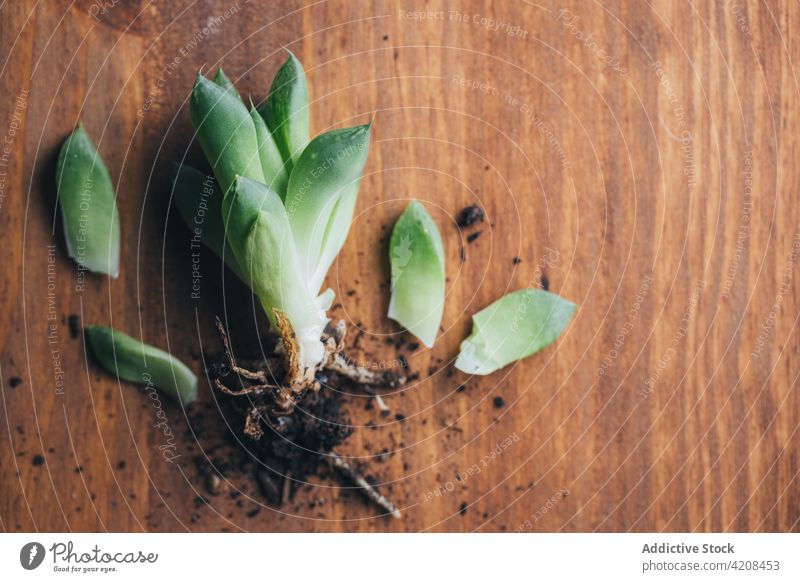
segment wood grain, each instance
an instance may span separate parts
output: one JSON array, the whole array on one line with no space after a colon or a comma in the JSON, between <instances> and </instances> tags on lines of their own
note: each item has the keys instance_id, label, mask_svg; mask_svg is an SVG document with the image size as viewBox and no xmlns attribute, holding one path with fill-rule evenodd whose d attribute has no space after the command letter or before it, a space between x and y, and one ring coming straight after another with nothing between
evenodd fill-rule
<instances>
[{"instance_id":1,"label":"wood grain","mask_svg":"<svg viewBox=\"0 0 800 582\"><path fill-rule=\"evenodd\" d=\"M243 0L162 2L81 0L0 4L0 70L6 95L0 114L4 152L0 226L5 244L0 281L1 376L0 523L4 531L422 531L797 531L800 527L798 353L799 164L798 4L787 1L584 3L389 1L247 2ZM252 300L235 281L221 282L220 263L204 253L200 299L192 300L189 234L170 209L168 160L201 160L188 119L187 99L196 72L222 63L243 92L261 99L282 59L284 46L294 51L308 68L315 133L375 118L374 136L353 230L328 280L339 298L334 314L363 332L351 355L373 365L396 366L398 328L385 317L388 300L387 234L409 198L424 200L440 226L447 252L448 295L441 337L432 351L400 349L420 379L387 399L394 410L385 418L355 395L346 404L357 431L339 452L365 464L405 512L402 521L380 518L353 494L317 477L280 510L264 506L251 478L232 476L222 496L208 496L193 460L209 452L180 409L164 402L180 459L165 463L153 404L144 392L103 374L68 325L69 314L88 324L110 324L173 352L203 374L202 356L218 350L212 317L224 313L242 350L258 338ZM123 233L121 275L116 281L89 276L82 288L65 250L55 205L54 165L59 145L80 119L93 137L116 182ZM511 289L543 285L581 305L563 339L537 356L485 378L466 378L450 366L473 313ZM461 207L482 204L488 217L477 240L467 245L453 221ZM207 425L226 431L214 418L213 394L203 382Z\"/></svg>"}]
</instances>

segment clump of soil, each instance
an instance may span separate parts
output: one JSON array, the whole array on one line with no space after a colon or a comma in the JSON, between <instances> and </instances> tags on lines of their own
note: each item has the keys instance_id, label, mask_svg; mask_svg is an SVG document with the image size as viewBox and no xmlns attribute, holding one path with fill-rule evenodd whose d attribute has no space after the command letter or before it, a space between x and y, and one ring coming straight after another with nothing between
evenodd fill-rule
<instances>
[{"instance_id":1,"label":"clump of soil","mask_svg":"<svg viewBox=\"0 0 800 582\"><path fill-rule=\"evenodd\" d=\"M266 504L279 507L292 500L297 492L307 483L309 477L316 476L339 479L360 489L369 500L374 501L373 495L383 498L373 485L369 485L370 491L364 490L359 480L360 474L335 453L334 448L345 441L353 431L343 407L344 397L339 390L326 388L316 393L308 393L290 415L277 418L261 437L255 438L245 433L243 419L245 411L235 397L224 395L212 402L199 402L192 405L189 421L189 430L192 437L202 443L202 452L195 454L192 459L200 476L204 480L206 494L215 496L225 492L224 481L236 481L241 477L252 479ZM241 495L236 491L230 491L232 498Z\"/></svg>"},{"instance_id":2,"label":"clump of soil","mask_svg":"<svg viewBox=\"0 0 800 582\"><path fill-rule=\"evenodd\" d=\"M327 389L316 393L308 393L292 415L277 417L271 424L272 433L267 432L259 439L250 439L248 450L264 465L255 469L260 490L272 505L279 505L288 498L292 498L307 477L318 473L321 465L328 465L327 454L349 437L353 432L346 415L341 409L341 396L339 392Z\"/></svg>"},{"instance_id":3,"label":"clump of soil","mask_svg":"<svg viewBox=\"0 0 800 582\"><path fill-rule=\"evenodd\" d=\"M469 234L466 240L467 240L468 245L474 242L482 233L482 231L476 231L476 232Z\"/></svg>"},{"instance_id":4,"label":"clump of soil","mask_svg":"<svg viewBox=\"0 0 800 582\"><path fill-rule=\"evenodd\" d=\"M80 316L71 313L68 317L68 326L71 339L76 339L80 336L82 331L82 327L80 323Z\"/></svg>"},{"instance_id":5,"label":"clump of soil","mask_svg":"<svg viewBox=\"0 0 800 582\"><path fill-rule=\"evenodd\" d=\"M279 349L260 362L248 362L248 367L240 367L232 356L224 329L219 325L225 351L225 361L208 366L209 377L218 390L220 410L225 418L224 426L229 426L226 451L216 447L211 462L205 457L196 458L197 467L206 478L210 494L220 484L219 473L244 471L253 475L264 498L270 505L279 506L291 499L309 476L320 474L324 467L361 491L365 497L395 517L401 515L396 507L378 491L376 487L333 450L354 432L342 405L342 386L348 384L374 395L374 386L396 386L403 381L387 373L376 374L349 364L341 354L344 334L337 336L338 350L331 358L327 367L317 371L313 381L300 390L288 382L289 376L280 364L285 358ZM204 414L198 410L192 420L194 433L207 431ZM282 406L284 391L291 395L291 407ZM230 444L235 444L238 455L231 455ZM382 400L376 395L376 402L382 406Z\"/></svg>"},{"instance_id":6,"label":"clump of soil","mask_svg":"<svg viewBox=\"0 0 800 582\"><path fill-rule=\"evenodd\" d=\"M461 228L465 228L484 221L485 214L482 208L476 205L472 205L462 209L457 220L457 225Z\"/></svg>"}]
</instances>

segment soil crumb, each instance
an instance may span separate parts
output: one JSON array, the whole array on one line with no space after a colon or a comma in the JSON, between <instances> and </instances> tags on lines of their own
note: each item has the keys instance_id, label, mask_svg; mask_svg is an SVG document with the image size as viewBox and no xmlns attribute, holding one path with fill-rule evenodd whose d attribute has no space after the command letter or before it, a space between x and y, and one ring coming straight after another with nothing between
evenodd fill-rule
<instances>
[{"instance_id":1,"label":"soil crumb","mask_svg":"<svg viewBox=\"0 0 800 582\"><path fill-rule=\"evenodd\" d=\"M482 208L476 205L472 205L462 209L457 220L457 225L461 228L468 227L478 223L482 223L485 218L485 214Z\"/></svg>"},{"instance_id":2,"label":"soil crumb","mask_svg":"<svg viewBox=\"0 0 800 582\"><path fill-rule=\"evenodd\" d=\"M543 272L541 275L541 286L543 290L548 291L549 291L550 285L549 280L546 274Z\"/></svg>"},{"instance_id":3,"label":"soil crumb","mask_svg":"<svg viewBox=\"0 0 800 582\"><path fill-rule=\"evenodd\" d=\"M466 239L468 244L472 243L479 238L482 233L482 231L478 231L468 235L467 239Z\"/></svg>"},{"instance_id":4,"label":"soil crumb","mask_svg":"<svg viewBox=\"0 0 800 582\"><path fill-rule=\"evenodd\" d=\"M77 339L81 333L81 328L79 315L71 314L68 317L68 326L71 339Z\"/></svg>"}]
</instances>

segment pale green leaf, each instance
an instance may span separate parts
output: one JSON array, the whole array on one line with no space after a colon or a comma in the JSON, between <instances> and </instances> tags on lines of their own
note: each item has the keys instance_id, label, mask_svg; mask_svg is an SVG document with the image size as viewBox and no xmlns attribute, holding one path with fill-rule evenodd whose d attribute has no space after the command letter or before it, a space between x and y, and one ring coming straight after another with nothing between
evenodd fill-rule
<instances>
[{"instance_id":1,"label":"pale green leaf","mask_svg":"<svg viewBox=\"0 0 800 582\"><path fill-rule=\"evenodd\" d=\"M312 366L322 358L320 337L328 320L316 297L308 288L302 274L289 221L284 207L278 195L259 182L240 177L231 192L223 201L223 214L226 218L228 240L247 277L246 281L258 296L272 324L276 324L274 312L275 307L284 312L289 320L300 344L305 365Z\"/></svg>"},{"instance_id":2,"label":"pale green leaf","mask_svg":"<svg viewBox=\"0 0 800 582\"><path fill-rule=\"evenodd\" d=\"M256 130L249 112L238 96L200 75L197 79L191 96L190 109L191 118L199 141L223 192L228 192L237 176L244 176L261 182L265 181L261 166Z\"/></svg>"},{"instance_id":3,"label":"pale green leaf","mask_svg":"<svg viewBox=\"0 0 800 582\"><path fill-rule=\"evenodd\" d=\"M226 75L221 67L219 67L213 79L214 83L216 84L241 100L241 97L238 91L235 87L231 79Z\"/></svg>"},{"instance_id":4,"label":"pale green leaf","mask_svg":"<svg viewBox=\"0 0 800 582\"><path fill-rule=\"evenodd\" d=\"M473 316L473 329L471 335L461 343L460 352L455 364L458 369L470 374L485 375L497 370L513 362L529 356L549 345L559 337L573 317L577 305L545 290L527 288L506 295Z\"/></svg>"},{"instance_id":5,"label":"pale green leaf","mask_svg":"<svg viewBox=\"0 0 800 582\"><path fill-rule=\"evenodd\" d=\"M222 216L222 195L213 176L208 175L185 164L173 163L171 168L173 179L173 198L180 214L192 234L192 242L196 239L211 250L224 261L227 266L242 280L246 280L225 237L225 231Z\"/></svg>"},{"instance_id":6,"label":"pale green leaf","mask_svg":"<svg viewBox=\"0 0 800 582\"><path fill-rule=\"evenodd\" d=\"M343 191L328 221L322 243L320 257L310 281L309 287L313 290L320 290L328 271L344 245L350 229L358 197L360 182L359 179Z\"/></svg>"},{"instance_id":7,"label":"pale green leaf","mask_svg":"<svg viewBox=\"0 0 800 582\"><path fill-rule=\"evenodd\" d=\"M250 113L255 127L258 141L259 154L266 185L284 200L289 177L282 157L276 145L272 135L261 116L255 109L251 109Z\"/></svg>"},{"instance_id":8,"label":"pale green leaf","mask_svg":"<svg viewBox=\"0 0 800 582\"><path fill-rule=\"evenodd\" d=\"M302 65L290 51L289 56L275 75L267 100L258 109L274 137L277 146L286 164L289 173L310 140L310 119L309 98L307 80Z\"/></svg>"},{"instance_id":9,"label":"pale green leaf","mask_svg":"<svg viewBox=\"0 0 800 582\"><path fill-rule=\"evenodd\" d=\"M321 135L314 139L303 152L290 176L285 205L295 239L297 251L306 277L313 278L322 255L322 247L331 217L342 195L355 196L352 189L357 187L368 154L370 129L369 124L350 128L335 130ZM352 214L348 216L346 207L341 216L349 220L337 220L336 236L329 236L335 247L340 247ZM348 204L355 204L353 199Z\"/></svg>"},{"instance_id":10,"label":"pale green leaf","mask_svg":"<svg viewBox=\"0 0 800 582\"><path fill-rule=\"evenodd\" d=\"M252 279L251 286L259 297L263 307L275 327L274 309L280 309L289 320L300 350L301 368L314 368L323 359L324 351L321 336L329 320L323 308L327 302L325 296L321 297L319 303L306 287L297 267L297 262L292 238L288 230L288 222L267 211L260 211L251 228L245 244L245 264Z\"/></svg>"},{"instance_id":11,"label":"pale green leaf","mask_svg":"<svg viewBox=\"0 0 800 582\"><path fill-rule=\"evenodd\" d=\"M56 171L57 192L63 220L68 253L81 266L91 271L108 274L116 279L119 272L120 246L120 226L113 185L107 169L83 127L79 125L64 143L60 151Z\"/></svg>"},{"instance_id":12,"label":"pale green leaf","mask_svg":"<svg viewBox=\"0 0 800 582\"><path fill-rule=\"evenodd\" d=\"M413 201L407 207L394 226L390 244L390 258L392 278L392 289L388 315L421 340L426 346L431 347L436 338L443 314L445 291L445 270L443 245L437 226L420 202Z\"/></svg>"},{"instance_id":13,"label":"pale green leaf","mask_svg":"<svg viewBox=\"0 0 800 582\"><path fill-rule=\"evenodd\" d=\"M198 381L196 376L183 362L164 351L139 341L121 332L108 327L91 326L86 328L89 342L98 361L110 373L117 376L121 379L139 384L152 385L183 405L190 403L196 399L198 390Z\"/></svg>"}]
</instances>

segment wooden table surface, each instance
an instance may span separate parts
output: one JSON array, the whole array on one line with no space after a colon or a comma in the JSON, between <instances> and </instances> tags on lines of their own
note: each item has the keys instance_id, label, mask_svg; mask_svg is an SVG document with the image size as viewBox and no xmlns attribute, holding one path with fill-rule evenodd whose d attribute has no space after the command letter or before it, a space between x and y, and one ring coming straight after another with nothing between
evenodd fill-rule
<instances>
[{"instance_id":1,"label":"wooden table surface","mask_svg":"<svg viewBox=\"0 0 800 582\"><path fill-rule=\"evenodd\" d=\"M0 426L0 527L6 531L797 531L800 527L800 434L798 293L800 162L799 4L787 1L567 3L322 0L317 2L64 0L0 3L0 73L5 96L0 112L0 231L4 240L0 284ZM338 297L334 314L364 332L349 354L368 365L393 367L402 353L419 379L386 398L393 412L383 417L358 394L345 403L356 432L338 451L365 465L404 511L401 521L377 516L358 496L317 475L279 510L265 505L251 477L230 471L218 495L208 495L200 470L210 437L227 432L205 378L201 384L205 429L200 435L177 405L162 403L174 436L175 463L166 462L164 430L155 428L157 409L144 391L106 375L88 355L76 324L109 324L173 352L203 376L203 357L220 350L212 319L222 313L243 350L258 339L252 298L240 284L221 280L220 262L208 252L201 254L201 296L193 298L190 235L170 206L169 160L200 160L186 104L195 74L222 63L242 92L262 99L288 47L306 66L313 103L313 132L376 120L353 230L328 280ZM55 202L54 167L59 146L80 119L108 165L117 189L123 234L121 274L116 281L90 275L82 283L66 252ZM442 332L433 350L395 348L401 330L387 318L387 233L411 198L424 201L440 227L446 247L448 292ZM508 290L542 285L581 305L561 340L536 356L484 378L468 378L449 366L470 326L470 316ZM459 233L453 218L466 205L483 205L488 221Z\"/></svg>"}]
</instances>

